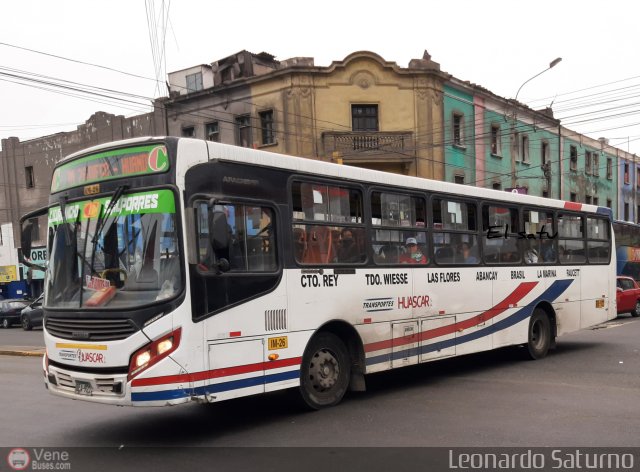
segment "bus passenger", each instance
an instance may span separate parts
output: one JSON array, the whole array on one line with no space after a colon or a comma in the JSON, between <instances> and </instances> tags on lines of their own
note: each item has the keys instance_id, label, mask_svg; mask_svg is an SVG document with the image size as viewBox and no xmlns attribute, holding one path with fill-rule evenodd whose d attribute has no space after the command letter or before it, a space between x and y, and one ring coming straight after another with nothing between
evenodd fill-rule
<instances>
[{"instance_id":1,"label":"bus passenger","mask_svg":"<svg viewBox=\"0 0 640 472\"><path fill-rule=\"evenodd\" d=\"M361 262L361 256L353 238L352 230L348 229L343 229L339 242L341 243L338 249L338 262L353 263Z\"/></svg>"},{"instance_id":2,"label":"bus passenger","mask_svg":"<svg viewBox=\"0 0 640 472\"><path fill-rule=\"evenodd\" d=\"M416 238L411 237L406 240L406 244L407 252L400 257L400 263L427 264L427 258L421 251L417 244Z\"/></svg>"},{"instance_id":3,"label":"bus passenger","mask_svg":"<svg viewBox=\"0 0 640 472\"><path fill-rule=\"evenodd\" d=\"M479 262L477 257L471 253L471 248L469 242L462 242L460 246L460 253L462 262L466 264L475 264Z\"/></svg>"},{"instance_id":4,"label":"bus passenger","mask_svg":"<svg viewBox=\"0 0 640 472\"><path fill-rule=\"evenodd\" d=\"M538 263L539 259L539 257L538 252L534 246L535 242L531 241L529 243L529 247L525 250L524 255L524 260L526 264L534 264Z\"/></svg>"}]
</instances>

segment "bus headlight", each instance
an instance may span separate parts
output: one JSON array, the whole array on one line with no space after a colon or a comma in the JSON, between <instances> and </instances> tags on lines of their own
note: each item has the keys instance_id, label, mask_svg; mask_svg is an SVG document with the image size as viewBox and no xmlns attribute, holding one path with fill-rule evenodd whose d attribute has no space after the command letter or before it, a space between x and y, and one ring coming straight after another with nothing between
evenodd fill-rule
<instances>
[{"instance_id":1,"label":"bus headlight","mask_svg":"<svg viewBox=\"0 0 640 472\"><path fill-rule=\"evenodd\" d=\"M140 373L158 362L176 350L179 345L181 336L181 327L158 339L153 341L139 349L132 355L129 366L128 380L130 380Z\"/></svg>"},{"instance_id":2,"label":"bus headlight","mask_svg":"<svg viewBox=\"0 0 640 472\"><path fill-rule=\"evenodd\" d=\"M136 368L141 367L147 364L148 364L151 359L151 351L149 350L145 350L135 356L135 364Z\"/></svg>"},{"instance_id":3,"label":"bus headlight","mask_svg":"<svg viewBox=\"0 0 640 472\"><path fill-rule=\"evenodd\" d=\"M162 354L172 349L173 343L173 337L166 339L158 343L158 349L157 347L158 354Z\"/></svg>"}]
</instances>

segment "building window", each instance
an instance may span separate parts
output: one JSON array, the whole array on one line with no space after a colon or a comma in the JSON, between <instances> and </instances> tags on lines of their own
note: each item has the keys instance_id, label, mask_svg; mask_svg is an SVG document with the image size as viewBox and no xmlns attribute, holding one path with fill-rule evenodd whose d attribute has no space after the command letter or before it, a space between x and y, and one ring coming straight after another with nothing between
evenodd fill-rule
<instances>
[{"instance_id":1,"label":"building window","mask_svg":"<svg viewBox=\"0 0 640 472\"><path fill-rule=\"evenodd\" d=\"M205 124L205 135L207 140L215 142L220 142L220 137L219 122L212 122Z\"/></svg>"},{"instance_id":2,"label":"building window","mask_svg":"<svg viewBox=\"0 0 640 472\"><path fill-rule=\"evenodd\" d=\"M182 136L185 137L195 137L195 127L191 126L187 127L183 127L182 130Z\"/></svg>"},{"instance_id":3,"label":"building window","mask_svg":"<svg viewBox=\"0 0 640 472\"><path fill-rule=\"evenodd\" d=\"M495 190L501 190L501 183L499 182L495 182L492 184L492 188Z\"/></svg>"},{"instance_id":4,"label":"building window","mask_svg":"<svg viewBox=\"0 0 640 472\"><path fill-rule=\"evenodd\" d=\"M549 161L549 143L545 141L543 141L541 145L541 163L544 165L548 163Z\"/></svg>"},{"instance_id":5,"label":"building window","mask_svg":"<svg viewBox=\"0 0 640 472\"><path fill-rule=\"evenodd\" d=\"M542 193L542 197L547 198L549 197L549 193L548 190L543 190Z\"/></svg>"},{"instance_id":6,"label":"building window","mask_svg":"<svg viewBox=\"0 0 640 472\"><path fill-rule=\"evenodd\" d=\"M599 201L598 197L593 197L593 201L592 203L597 206L599 203Z\"/></svg>"},{"instance_id":7,"label":"building window","mask_svg":"<svg viewBox=\"0 0 640 472\"><path fill-rule=\"evenodd\" d=\"M268 110L259 113L261 127L262 137L262 145L275 144L276 142L275 138L274 121L274 117L273 110Z\"/></svg>"},{"instance_id":8,"label":"building window","mask_svg":"<svg viewBox=\"0 0 640 472\"><path fill-rule=\"evenodd\" d=\"M464 119L464 115L457 113L453 113L453 144L457 146L463 146L464 137L463 133Z\"/></svg>"},{"instance_id":9,"label":"building window","mask_svg":"<svg viewBox=\"0 0 640 472\"><path fill-rule=\"evenodd\" d=\"M640 187L640 168L636 168L636 174L637 172L636 179L636 186L639 187Z\"/></svg>"},{"instance_id":10,"label":"building window","mask_svg":"<svg viewBox=\"0 0 640 472\"><path fill-rule=\"evenodd\" d=\"M378 105L352 105L352 131L375 132L379 131L378 124Z\"/></svg>"},{"instance_id":11,"label":"building window","mask_svg":"<svg viewBox=\"0 0 640 472\"><path fill-rule=\"evenodd\" d=\"M203 80L202 73L198 71L198 73L187 75L186 78L187 93L195 92L203 89Z\"/></svg>"},{"instance_id":12,"label":"building window","mask_svg":"<svg viewBox=\"0 0 640 472\"><path fill-rule=\"evenodd\" d=\"M520 146L520 158L523 163L528 163L529 161L529 140L527 135L521 135Z\"/></svg>"},{"instance_id":13,"label":"building window","mask_svg":"<svg viewBox=\"0 0 640 472\"><path fill-rule=\"evenodd\" d=\"M629 221L629 203L624 203L624 221Z\"/></svg>"},{"instance_id":14,"label":"building window","mask_svg":"<svg viewBox=\"0 0 640 472\"><path fill-rule=\"evenodd\" d=\"M576 202L577 200L577 198L576 193L571 192L570 195L570 201L572 202Z\"/></svg>"},{"instance_id":15,"label":"building window","mask_svg":"<svg viewBox=\"0 0 640 472\"><path fill-rule=\"evenodd\" d=\"M595 176L599 176L599 154L597 153L593 153L592 156L592 165L593 175Z\"/></svg>"},{"instance_id":16,"label":"building window","mask_svg":"<svg viewBox=\"0 0 640 472\"><path fill-rule=\"evenodd\" d=\"M629 184L630 179L629 174L629 165L630 164L626 163L624 165L624 182L625 184Z\"/></svg>"},{"instance_id":17,"label":"building window","mask_svg":"<svg viewBox=\"0 0 640 472\"><path fill-rule=\"evenodd\" d=\"M589 175L592 174L592 154L590 151L586 151L585 154L585 174Z\"/></svg>"},{"instance_id":18,"label":"building window","mask_svg":"<svg viewBox=\"0 0 640 472\"><path fill-rule=\"evenodd\" d=\"M606 202L606 206L611 209L612 207L612 201L611 199L607 199Z\"/></svg>"},{"instance_id":19,"label":"building window","mask_svg":"<svg viewBox=\"0 0 640 472\"><path fill-rule=\"evenodd\" d=\"M233 80L232 69L232 67L226 67L228 68L222 70L221 73L221 80L223 83L229 81Z\"/></svg>"},{"instance_id":20,"label":"building window","mask_svg":"<svg viewBox=\"0 0 640 472\"><path fill-rule=\"evenodd\" d=\"M34 175L33 166L26 166L25 169L26 187L29 188L34 188L35 185L34 180Z\"/></svg>"},{"instance_id":21,"label":"building window","mask_svg":"<svg viewBox=\"0 0 640 472\"><path fill-rule=\"evenodd\" d=\"M454 183L459 184L464 184L464 176L462 175L455 175L454 178Z\"/></svg>"},{"instance_id":22,"label":"building window","mask_svg":"<svg viewBox=\"0 0 640 472\"><path fill-rule=\"evenodd\" d=\"M576 171L577 169L577 147L572 145L570 147L570 170Z\"/></svg>"},{"instance_id":23,"label":"building window","mask_svg":"<svg viewBox=\"0 0 640 472\"><path fill-rule=\"evenodd\" d=\"M242 147L251 147L252 145L251 128L249 115L242 115L235 118L237 133L237 144Z\"/></svg>"},{"instance_id":24,"label":"building window","mask_svg":"<svg viewBox=\"0 0 640 472\"><path fill-rule=\"evenodd\" d=\"M500 124L493 124L491 127L491 154L497 156L501 155L501 139Z\"/></svg>"},{"instance_id":25,"label":"building window","mask_svg":"<svg viewBox=\"0 0 640 472\"><path fill-rule=\"evenodd\" d=\"M606 175L607 179L611 180L612 178L612 158L607 158L607 162Z\"/></svg>"},{"instance_id":26,"label":"building window","mask_svg":"<svg viewBox=\"0 0 640 472\"><path fill-rule=\"evenodd\" d=\"M585 203L588 204L592 204L592 197L590 195L586 195L585 198Z\"/></svg>"}]
</instances>

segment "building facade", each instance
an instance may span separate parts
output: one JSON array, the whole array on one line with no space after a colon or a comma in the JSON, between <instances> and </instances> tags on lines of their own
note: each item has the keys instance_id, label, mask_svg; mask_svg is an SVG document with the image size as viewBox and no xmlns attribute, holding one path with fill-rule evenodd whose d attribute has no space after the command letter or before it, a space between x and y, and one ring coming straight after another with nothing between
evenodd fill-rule
<instances>
[{"instance_id":1,"label":"building facade","mask_svg":"<svg viewBox=\"0 0 640 472\"><path fill-rule=\"evenodd\" d=\"M204 78L190 81L194 83L214 83L210 89L188 90L181 85L187 82L184 75L193 73L193 69L171 73L169 79L173 93L162 102L167 111L169 134L202 138L307 158L338 161L345 164L436 179L444 179L444 151L441 144L443 132L443 84L449 76L441 72L438 64L432 61L427 53L420 59L413 59L405 69L369 51L356 52L326 67L316 67L312 58L294 58L279 62L266 53L254 54L243 51L213 64L210 69L201 69Z\"/></svg>"},{"instance_id":2,"label":"building facade","mask_svg":"<svg viewBox=\"0 0 640 472\"><path fill-rule=\"evenodd\" d=\"M595 140L563 127L550 110L534 110L521 103L495 95L483 87L456 78L442 71L427 52L404 68L369 51L357 51L327 66L316 66L312 57L296 57L278 62L272 54L243 51L220 60L169 73L169 96L156 99L153 112L129 118L98 112L74 131L25 141L14 138L3 139L0 154L0 224L11 224L12 237L1 238L0 245L15 252L19 244L19 216L47 204L53 167L62 157L85 148L114 140L153 135L187 136L296 156L416 176L610 207L616 219L640 222L640 166L637 156L611 146L603 138ZM45 246L46 223L40 222L34 246ZM0 268L14 262L0 250Z\"/></svg>"}]
</instances>

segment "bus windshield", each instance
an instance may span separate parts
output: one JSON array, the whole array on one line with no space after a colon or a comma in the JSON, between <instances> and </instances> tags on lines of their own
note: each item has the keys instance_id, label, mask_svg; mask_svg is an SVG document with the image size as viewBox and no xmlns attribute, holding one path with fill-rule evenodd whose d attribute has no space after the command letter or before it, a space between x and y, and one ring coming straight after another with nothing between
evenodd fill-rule
<instances>
[{"instance_id":1,"label":"bus windshield","mask_svg":"<svg viewBox=\"0 0 640 472\"><path fill-rule=\"evenodd\" d=\"M63 309L116 309L131 308L171 298L181 292L182 284L178 238L178 221L176 217L174 196L171 190L158 190L140 193L125 193L121 190L111 197L70 203L49 209L49 241L50 257L47 272L45 307Z\"/></svg>"}]
</instances>

